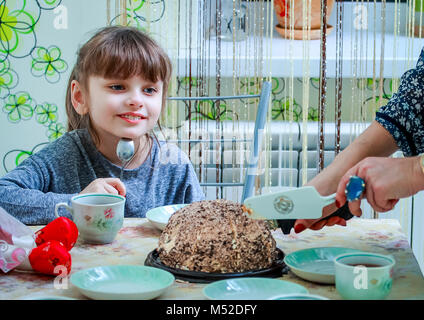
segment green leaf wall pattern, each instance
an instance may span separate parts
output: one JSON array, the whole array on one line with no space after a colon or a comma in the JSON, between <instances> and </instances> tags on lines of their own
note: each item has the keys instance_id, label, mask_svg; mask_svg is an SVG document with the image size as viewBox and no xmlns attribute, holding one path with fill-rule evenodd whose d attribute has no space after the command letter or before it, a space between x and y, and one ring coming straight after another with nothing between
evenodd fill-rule
<instances>
[{"instance_id":1,"label":"green leaf wall pattern","mask_svg":"<svg viewBox=\"0 0 424 320\"><path fill-rule=\"evenodd\" d=\"M59 48L55 46L50 46L49 48L39 47L34 48L31 54L32 60L31 66L31 70L32 74L36 77L44 77L48 82L53 83L57 83L60 79L60 74L67 71L68 67L67 63L61 58L61 52Z\"/></svg>"},{"instance_id":2,"label":"green leaf wall pattern","mask_svg":"<svg viewBox=\"0 0 424 320\"><path fill-rule=\"evenodd\" d=\"M11 1L1 0L0 5L0 91L1 115L11 123L18 125L23 121L27 121L32 119L44 129L48 141L53 141L65 133L65 126L58 121L58 108L56 103L50 102L37 103L29 88L15 92L20 82L20 77L13 67L16 63L28 65L28 69L35 79L41 78L45 86L60 81L61 74L68 70L68 64L61 56L61 49L53 44L47 47L38 46L38 39L36 31L36 27L42 18L43 11L56 9L63 0L17 0ZM33 151L47 142L38 145L31 150L22 150L16 149L8 151L3 158L3 167L7 173L12 167L7 167L6 163L11 162L17 165L34 152ZM9 157L14 161L7 161Z\"/></svg>"}]
</instances>

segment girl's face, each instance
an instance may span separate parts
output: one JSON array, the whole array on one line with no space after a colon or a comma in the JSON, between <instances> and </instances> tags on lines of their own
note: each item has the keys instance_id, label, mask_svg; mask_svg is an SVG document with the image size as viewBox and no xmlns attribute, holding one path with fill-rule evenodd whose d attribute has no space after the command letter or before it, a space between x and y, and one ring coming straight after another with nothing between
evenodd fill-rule
<instances>
[{"instance_id":1,"label":"girl's face","mask_svg":"<svg viewBox=\"0 0 424 320\"><path fill-rule=\"evenodd\" d=\"M154 128L159 118L161 110L163 89L163 85L162 80L154 83L138 76L123 80L115 79L107 79L100 77L91 76L88 80L89 91L88 110L90 117L92 123L101 140L113 138L129 138L135 140Z\"/></svg>"}]
</instances>

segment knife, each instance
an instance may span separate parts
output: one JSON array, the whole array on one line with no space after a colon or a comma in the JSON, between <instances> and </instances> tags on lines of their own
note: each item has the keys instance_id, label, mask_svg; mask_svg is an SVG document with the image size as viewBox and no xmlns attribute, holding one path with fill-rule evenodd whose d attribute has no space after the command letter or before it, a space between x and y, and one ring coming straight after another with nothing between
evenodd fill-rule
<instances>
[{"instance_id":1,"label":"knife","mask_svg":"<svg viewBox=\"0 0 424 320\"><path fill-rule=\"evenodd\" d=\"M301 219L317 219L322 217L322 209L335 201L335 193L328 196L321 196L313 186L307 186L290 190L263 195L248 197L243 203L243 208L249 218L258 219L274 220ZM365 188L365 184L364 180L357 176L351 176L346 186L345 193L348 201L359 200ZM324 218L328 219L329 217Z\"/></svg>"}]
</instances>

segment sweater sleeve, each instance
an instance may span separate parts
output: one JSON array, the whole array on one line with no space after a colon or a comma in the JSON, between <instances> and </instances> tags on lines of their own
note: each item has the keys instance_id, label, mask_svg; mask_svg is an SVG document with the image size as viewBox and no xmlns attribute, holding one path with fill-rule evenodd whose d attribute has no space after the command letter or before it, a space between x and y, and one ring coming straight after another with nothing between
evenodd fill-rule
<instances>
[{"instance_id":1,"label":"sweater sleeve","mask_svg":"<svg viewBox=\"0 0 424 320\"><path fill-rule=\"evenodd\" d=\"M46 224L54 219L54 208L57 203L62 202L68 202L74 194L61 194L47 191L51 179L46 166L35 154L23 162L16 168L0 179L0 206L10 214L25 224Z\"/></svg>"},{"instance_id":2,"label":"sweater sleeve","mask_svg":"<svg viewBox=\"0 0 424 320\"><path fill-rule=\"evenodd\" d=\"M191 161L185 153L173 143L163 143L159 151L158 161L161 168L166 168L163 177L166 178L164 185L162 185L163 191L165 190L169 193L166 197L167 204L176 203L192 203L192 202L204 200L205 196L203 192Z\"/></svg>"},{"instance_id":3,"label":"sweater sleeve","mask_svg":"<svg viewBox=\"0 0 424 320\"><path fill-rule=\"evenodd\" d=\"M203 200L205 199L205 196L203 192L196 174L193 167L191 163L187 163L187 174L185 182L184 203L190 203Z\"/></svg>"}]
</instances>

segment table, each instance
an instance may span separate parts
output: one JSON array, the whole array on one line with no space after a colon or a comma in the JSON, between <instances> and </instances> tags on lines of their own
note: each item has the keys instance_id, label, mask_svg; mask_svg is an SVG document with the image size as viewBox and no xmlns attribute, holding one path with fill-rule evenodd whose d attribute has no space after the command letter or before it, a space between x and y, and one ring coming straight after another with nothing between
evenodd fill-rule
<instances>
[{"instance_id":1,"label":"table","mask_svg":"<svg viewBox=\"0 0 424 320\"><path fill-rule=\"evenodd\" d=\"M297 250L315 247L341 246L385 254L391 254L396 258L393 286L388 299L424 299L424 279L417 262L397 220L376 220L355 218L348 221L346 227L340 226L326 227L319 231L306 230L299 234L284 235L279 229L272 232L278 247L287 254ZM78 241L75 247L71 250L72 260L72 269L71 274L80 270L97 266L121 264L143 265L148 253L157 247L158 241L161 231L157 229L145 218L127 218L117 237L113 243L105 245L94 245L84 244ZM59 284L62 289L55 289L55 277L31 272L23 272L14 270L6 274L0 272L0 299L26 299L41 296L62 296L80 299L86 299L65 277ZM202 294L202 289L206 284L187 283L177 280L170 289L161 295L158 299L206 299ZM280 278L300 284L307 288L311 294L317 294L332 299L342 299L333 285L323 285L310 282L300 279L290 271ZM35 231L42 227L31 227Z\"/></svg>"}]
</instances>

